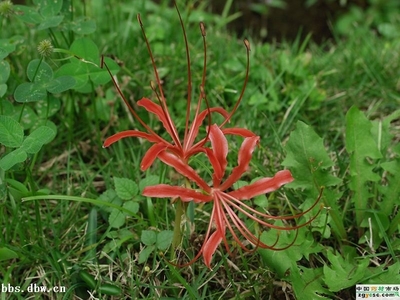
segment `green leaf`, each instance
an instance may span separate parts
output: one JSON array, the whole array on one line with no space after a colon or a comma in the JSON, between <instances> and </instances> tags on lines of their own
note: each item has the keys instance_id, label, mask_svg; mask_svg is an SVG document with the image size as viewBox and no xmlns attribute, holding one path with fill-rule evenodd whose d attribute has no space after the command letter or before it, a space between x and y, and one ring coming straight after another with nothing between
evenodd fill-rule
<instances>
[{"instance_id":1,"label":"green leaf","mask_svg":"<svg viewBox=\"0 0 400 300\"><path fill-rule=\"evenodd\" d=\"M90 34L96 31L96 22L93 20L86 20L82 18L80 19L76 19L70 26L73 31L78 34Z\"/></svg>"},{"instance_id":2,"label":"green leaf","mask_svg":"<svg viewBox=\"0 0 400 300\"><path fill-rule=\"evenodd\" d=\"M61 66L56 72L56 77L64 75L74 76L76 83L73 89L84 92L90 92L94 86L107 83L111 80L109 75L106 69L101 69L99 66L100 61L99 52L96 45L89 39L85 38L74 42L70 50L81 59L79 59L74 57L70 59L70 63ZM112 60L106 57L105 60L110 69L112 74L116 74L120 67ZM93 82L89 84L89 78Z\"/></svg>"},{"instance_id":3,"label":"green leaf","mask_svg":"<svg viewBox=\"0 0 400 300\"><path fill-rule=\"evenodd\" d=\"M96 65L100 63L100 59L98 47L97 46L91 39L87 38L82 38L74 41L70 47L70 51L80 58L85 60L86 61L94 63Z\"/></svg>"},{"instance_id":4,"label":"green leaf","mask_svg":"<svg viewBox=\"0 0 400 300\"><path fill-rule=\"evenodd\" d=\"M56 94L61 93L65 91L74 87L76 83L75 79L73 77L69 76L61 76L57 78L56 78L49 82L47 86L47 91L53 94Z\"/></svg>"},{"instance_id":5,"label":"green leaf","mask_svg":"<svg viewBox=\"0 0 400 300\"><path fill-rule=\"evenodd\" d=\"M7 91L8 88L6 84L0 84L0 98L4 96Z\"/></svg>"},{"instance_id":6,"label":"green leaf","mask_svg":"<svg viewBox=\"0 0 400 300\"><path fill-rule=\"evenodd\" d=\"M132 212L131 216L132 215L136 214L139 210L139 203L132 201L128 201L123 204L123 208L124 208Z\"/></svg>"},{"instance_id":7,"label":"green leaf","mask_svg":"<svg viewBox=\"0 0 400 300\"><path fill-rule=\"evenodd\" d=\"M159 232L157 235L157 239L156 244L157 248L164 251L165 250L171 245L173 237L173 231L167 230L166 230Z\"/></svg>"},{"instance_id":8,"label":"green leaf","mask_svg":"<svg viewBox=\"0 0 400 300\"><path fill-rule=\"evenodd\" d=\"M78 60L76 59L72 59L73 61L74 62L63 65L56 71L55 76L58 77L64 76L68 76L72 75L75 80L75 84L74 89L78 89L83 87L88 81L89 77L89 75L84 64L76 61Z\"/></svg>"},{"instance_id":9,"label":"green leaf","mask_svg":"<svg viewBox=\"0 0 400 300\"><path fill-rule=\"evenodd\" d=\"M327 251L327 256L331 266L325 265L323 268L324 280L330 291L335 292L339 291L346 288L351 287L360 282L361 282L367 269L369 264L369 258L364 258L360 260L350 259L345 259L341 256L339 254L335 255L331 251Z\"/></svg>"},{"instance_id":10,"label":"green leaf","mask_svg":"<svg viewBox=\"0 0 400 300\"><path fill-rule=\"evenodd\" d=\"M108 220L110 227L114 228L118 228L124 225L126 216L121 210L114 208L113 208L109 216Z\"/></svg>"},{"instance_id":11,"label":"green leaf","mask_svg":"<svg viewBox=\"0 0 400 300\"><path fill-rule=\"evenodd\" d=\"M10 73L10 66L8 62L6 61L0 61L0 84L5 83L6 83L9 77Z\"/></svg>"},{"instance_id":12,"label":"green leaf","mask_svg":"<svg viewBox=\"0 0 400 300\"><path fill-rule=\"evenodd\" d=\"M26 83L28 82L18 85L14 93L14 97L16 101L21 103L30 102L34 102L38 101L45 100L47 95L46 89L40 84L34 83Z\"/></svg>"},{"instance_id":13,"label":"green leaf","mask_svg":"<svg viewBox=\"0 0 400 300\"><path fill-rule=\"evenodd\" d=\"M135 197L138 193L138 189L137 184L133 181L129 179L125 178L122 178L114 177L114 181L115 189L117 193L118 197L119 197L124 200L130 200Z\"/></svg>"},{"instance_id":14,"label":"green leaf","mask_svg":"<svg viewBox=\"0 0 400 300\"><path fill-rule=\"evenodd\" d=\"M38 123L38 117L34 111L30 106L26 106L24 107L20 105L17 107L15 107L15 110L12 116L14 120L18 120L21 119L20 123L23 126L24 130L30 129L34 126L37 121Z\"/></svg>"},{"instance_id":15,"label":"green leaf","mask_svg":"<svg viewBox=\"0 0 400 300\"><path fill-rule=\"evenodd\" d=\"M53 140L56 134L56 133L52 128L45 126L41 126L36 129L27 137L26 137L21 146L21 148L25 151L30 154L34 154L40 151L40 150L43 145L48 143Z\"/></svg>"},{"instance_id":16,"label":"green leaf","mask_svg":"<svg viewBox=\"0 0 400 300\"><path fill-rule=\"evenodd\" d=\"M400 262L398 261L392 265L388 267L384 266L376 268L369 268L375 271L377 271L380 273L374 272L378 274L375 274L372 278L365 282L362 283L367 284L398 284L399 282L398 278L400 273Z\"/></svg>"},{"instance_id":17,"label":"green leaf","mask_svg":"<svg viewBox=\"0 0 400 300\"><path fill-rule=\"evenodd\" d=\"M354 193L352 200L354 202L356 214L356 221L357 225L360 225L365 215L365 211L368 207L369 203L368 199L372 196L367 185L368 182L375 182L380 180L380 176L374 172L374 166L368 162L367 158L374 159L382 158L376 143L371 134L372 123L367 119L363 113L353 106L346 114L346 139L345 144L347 152L350 154L350 180L349 187Z\"/></svg>"},{"instance_id":18,"label":"green leaf","mask_svg":"<svg viewBox=\"0 0 400 300\"><path fill-rule=\"evenodd\" d=\"M64 16L52 16L47 18L41 22L37 28L38 30L42 30L50 28L56 27L61 23L64 18Z\"/></svg>"},{"instance_id":19,"label":"green leaf","mask_svg":"<svg viewBox=\"0 0 400 300\"><path fill-rule=\"evenodd\" d=\"M0 115L0 143L7 147L19 147L22 143L24 134L22 126L16 121L12 118L8 116L2 115Z\"/></svg>"},{"instance_id":20,"label":"green leaf","mask_svg":"<svg viewBox=\"0 0 400 300\"><path fill-rule=\"evenodd\" d=\"M15 51L16 47L18 44L22 44L24 41L24 37L20 36L14 36L8 39L0 39L0 60L1 60L8 56L11 52Z\"/></svg>"},{"instance_id":21,"label":"green leaf","mask_svg":"<svg viewBox=\"0 0 400 300\"><path fill-rule=\"evenodd\" d=\"M341 196L341 193L330 187L339 185L342 180L332 175L332 169L333 163L324 147L322 138L317 135L312 128L304 123L299 121L296 125L296 129L291 134L285 148L287 155L282 164L290 169L295 180L291 183L285 186L304 189L308 196L303 207L312 204L319 195L321 187L325 187L322 196L322 200L326 205L330 207L330 214L332 222L330 224L335 233L342 239L346 238L347 234L341 215L341 210L337 203Z\"/></svg>"},{"instance_id":22,"label":"green leaf","mask_svg":"<svg viewBox=\"0 0 400 300\"><path fill-rule=\"evenodd\" d=\"M141 236L141 242L146 245L148 246L156 244L157 240L157 235L155 231L149 230L143 230Z\"/></svg>"},{"instance_id":23,"label":"green leaf","mask_svg":"<svg viewBox=\"0 0 400 300\"><path fill-rule=\"evenodd\" d=\"M117 195L115 191L111 189L108 189L99 196L99 200L105 201L121 207L123 202ZM111 213L113 209L114 208L112 208L108 206L100 206L101 210L107 213Z\"/></svg>"},{"instance_id":24,"label":"green leaf","mask_svg":"<svg viewBox=\"0 0 400 300\"><path fill-rule=\"evenodd\" d=\"M42 16L46 18L57 15L59 13L60 13L63 3L63 1L61 0L56 1L52 0L41 0L38 4L39 11Z\"/></svg>"},{"instance_id":25,"label":"green leaf","mask_svg":"<svg viewBox=\"0 0 400 300\"><path fill-rule=\"evenodd\" d=\"M147 260L151 254L155 249L155 245L150 245L152 246L147 246L143 248L139 254L139 256L138 263L141 264L147 261Z\"/></svg>"},{"instance_id":26,"label":"green leaf","mask_svg":"<svg viewBox=\"0 0 400 300\"><path fill-rule=\"evenodd\" d=\"M21 149L19 148L9 153L0 159L0 168L6 171L13 167L16 164L24 162L27 158L27 153Z\"/></svg>"},{"instance_id":27,"label":"green leaf","mask_svg":"<svg viewBox=\"0 0 400 300\"><path fill-rule=\"evenodd\" d=\"M45 61L37 59L31 61L28 65L27 70L27 75L30 81L33 82L42 82L46 83L52 79L53 77L53 72L51 68Z\"/></svg>"},{"instance_id":28,"label":"green leaf","mask_svg":"<svg viewBox=\"0 0 400 300\"><path fill-rule=\"evenodd\" d=\"M380 211L386 215L390 215L394 211L395 207L400 205L400 185L398 184L400 181L400 158L396 158L394 161L390 161L382 163L381 166L387 173L387 186L378 186L383 195L383 199L380 205Z\"/></svg>"},{"instance_id":29,"label":"green leaf","mask_svg":"<svg viewBox=\"0 0 400 300\"><path fill-rule=\"evenodd\" d=\"M37 113L37 117L44 119L46 119L54 115L60 110L61 104L60 99L56 98L51 95L49 97L49 101L39 101L35 103L35 109Z\"/></svg>"},{"instance_id":30,"label":"green leaf","mask_svg":"<svg viewBox=\"0 0 400 300\"><path fill-rule=\"evenodd\" d=\"M290 270L290 274L288 278L293 288L297 300L315 300L332 299L333 293L332 293L324 287L323 276L322 268L315 268L311 269L303 267L299 267L292 261L292 267ZM325 295L329 296L329 298L324 296Z\"/></svg>"},{"instance_id":31,"label":"green leaf","mask_svg":"<svg viewBox=\"0 0 400 300\"><path fill-rule=\"evenodd\" d=\"M40 23L43 19L43 18L34 8L24 5L13 5L14 9L16 13L15 16L19 19L26 23L36 24Z\"/></svg>"},{"instance_id":32,"label":"green leaf","mask_svg":"<svg viewBox=\"0 0 400 300\"><path fill-rule=\"evenodd\" d=\"M318 186L333 186L338 185L341 181L340 179L331 175L327 170L331 169L333 163L327 153L323 144L323 140L315 133L311 127L300 121L296 124L296 129L291 133L289 140L285 148L288 154L282 164L283 165L289 167L296 181L290 183L290 187L297 188L307 188L311 189L315 188L315 181Z\"/></svg>"},{"instance_id":33,"label":"green leaf","mask_svg":"<svg viewBox=\"0 0 400 300\"><path fill-rule=\"evenodd\" d=\"M315 245L314 240L305 228L300 228L297 238L293 245L287 249L281 251L277 251L266 249L262 249L258 250L265 264L275 272L280 278L284 278L286 273L290 268L293 261L298 261L304 257L308 258L311 253L316 253L322 250L321 245ZM278 232L277 230L270 230L267 232L262 232L260 239L265 245L274 245L279 238L278 242L275 247L278 248L282 248L292 243L296 235L295 230ZM273 224L283 226L280 221Z\"/></svg>"},{"instance_id":34,"label":"green leaf","mask_svg":"<svg viewBox=\"0 0 400 300\"><path fill-rule=\"evenodd\" d=\"M18 254L12 250L6 247L1 247L0 250L0 261L10 260L13 259L18 258Z\"/></svg>"}]
</instances>

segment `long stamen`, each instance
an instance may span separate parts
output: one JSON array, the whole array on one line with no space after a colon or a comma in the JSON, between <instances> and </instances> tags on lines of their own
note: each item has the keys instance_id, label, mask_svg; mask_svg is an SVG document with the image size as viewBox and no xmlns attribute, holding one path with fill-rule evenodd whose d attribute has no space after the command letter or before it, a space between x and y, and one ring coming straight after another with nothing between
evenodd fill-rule
<instances>
[{"instance_id":1,"label":"long stamen","mask_svg":"<svg viewBox=\"0 0 400 300\"><path fill-rule=\"evenodd\" d=\"M246 48L247 56L246 73L244 83L241 92L237 101L233 109L229 115L222 123L219 127L221 128L228 122L229 122L233 114L234 114L238 107L243 97L247 84L249 76L250 62L250 44L248 40L246 39L244 39L244 43Z\"/></svg>"},{"instance_id":2,"label":"long stamen","mask_svg":"<svg viewBox=\"0 0 400 300\"><path fill-rule=\"evenodd\" d=\"M204 51L203 65L202 82L200 86L200 95L195 114L194 120L196 120L200 111L201 104L201 100L204 99L207 108L208 114L208 127L206 137L202 140L195 146L202 147L208 140L210 132L212 120L210 106L204 90L205 88L206 73L207 57L206 36L205 26L203 22L200 22L200 28L203 39L203 53ZM190 135L184 139L185 142L184 149L188 150L194 140L193 136L193 132L194 128L190 128L188 135Z\"/></svg>"},{"instance_id":3,"label":"long stamen","mask_svg":"<svg viewBox=\"0 0 400 300\"><path fill-rule=\"evenodd\" d=\"M134 117L148 132L156 137L160 137L142 120L132 107L126 98L123 93L110 70L108 66L104 60L104 56L102 56L101 61L101 67L102 69L104 65L105 66L112 80L113 84L121 98L122 98L125 104Z\"/></svg>"},{"instance_id":4,"label":"long stamen","mask_svg":"<svg viewBox=\"0 0 400 300\"><path fill-rule=\"evenodd\" d=\"M150 45L145 32L143 24L141 20L140 14L137 14L137 19L140 25L141 29L147 48L152 64L153 69L155 74L157 84L159 88L161 103L164 108L163 111L165 114L166 119L171 132L172 138L175 143L178 147L181 147L180 141L175 127L172 122L169 114L164 95L161 83L155 62L154 57L151 50Z\"/></svg>"},{"instance_id":5,"label":"long stamen","mask_svg":"<svg viewBox=\"0 0 400 300\"><path fill-rule=\"evenodd\" d=\"M224 207L231 219L233 223L239 231L245 238L247 240L254 245L258 245L256 246L259 247L266 249L273 249L278 242L279 238L280 237L278 237L273 245L267 245L260 241L260 239L255 236L247 227L244 223L239 217L232 209L229 205L228 203L223 202ZM229 222L228 228L229 226L230 230L230 231L235 240L240 246L244 251L249 252L253 250L248 249L238 238L234 230L231 226Z\"/></svg>"},{"instance_id":6,"label":"long stamen","mask_svg":"<svg viewBox=\"0 0 400 300\"><path fill-rule=\"evenodd\" d=\"M246 211L247 210L262 217L267 219L280 220L287 220L296 219L306 214L312 210L319 202L322 196L323 189L322 187L319 195L317 199L313 204L313 205L306 210L302 212L295 215L289 216L274 216L262 213L249 206L242 201L239 200L233 197L228 194L228 197L230 201L237 203L237 207L235 204L235 208L236 207L242 211Z\"/></svg>"},{"instance_id":7,"label":"long stamen","mask_svg":"<svg viewBox=\"0 0 400 300\"><path fill-rule=\"evenodd\" d=\"M185 47L186 56L187 64L187 74L188 78L187 95L187 100L186 119L184 137L184 141L186 141L186 137L188 133L189 128L190 110L191 105L192 89L191 65L189 49L186 31L183 22L180 12L177 5L175 1L174 0L174 5L178 14L183 34Z\"/></svg>"},{"instance_id":8,"label":"long stamen","mask_svg":"<svg viewBox=\"0 0 400 300\"><path fill-rule=\"evenodd\" d=\"M240 206L244 206L251 211L252 211L252 209L246 205L245 205L241 202L233 198L228 199L225 201L230 203L229 204L250 218L264 226L276 229L283 230L290 230L303 227L311 223L319 214L321 210L319 210L317 214L314 216L308 221L302 224L292 227L286 227L274 225L266 222L254 216ZM316 203L318 203L319 197L318 199L311 208L306 211L296 215L296 218L300 217L304 215L314 207L315 207ZM285 217L275 217L272 219L282 219L280 220L294 219L293 216L287 216ZM264 215L265 218L270 218L274 216ZM240 203L240 205L239 205L235 203L236 201Z\"/></svg>"},{"instance_id":9,"label":"long stamen","mask_svg":"<svg viewBox=\"0 0 400 300\"><path fill-rule=\"evenodd\" d=\"M208 100L204 91L206 78L207 55L206 35L205 26L203 22L200 22L200 29L202 34L203 40L204 57L203 62L203 72L202 77L201 92L206 103L207 108L208 112L208 127L206 136L202 144L201 142L200 147L204 147L203 146L208 140L210 133L211 126L212 122L210 108Z\"/></svg>"}]
</instances>

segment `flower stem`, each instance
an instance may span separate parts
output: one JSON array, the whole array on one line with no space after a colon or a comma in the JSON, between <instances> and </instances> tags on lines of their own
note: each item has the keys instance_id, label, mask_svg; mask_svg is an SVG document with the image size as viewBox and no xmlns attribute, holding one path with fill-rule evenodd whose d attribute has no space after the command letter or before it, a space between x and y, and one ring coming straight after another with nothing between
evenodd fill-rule
<instances>
[{"instance_id":1,"label":"flower stem","mask_svg":"<svg viewBox=\"0 0 400 300\"><path fill-rule=\"evenodd\" d=\"M171 260L175 259L176 250L179 246L181 242L182 238L182 227L181 229L182 218L186 213L187 208L188 204L183 202L180 198L176 202L176 207L173 236L172 242L171 253ZM186 179L185 185L190 188L190 183L188 179Z\"/></svg>"},{"instance_id":2,"label":"flower stem","mask_svg":"<svg viewBox=\"0 0 400 300\"><path fill-rule=\"evenodd\" d=\"M182 199L178 199L176 203L176 212L174 226L174 233L172 243L172 249L175 253L175 250L179 245L181 241L182 237L181 224L182 217L184 213L183 208L183 204L181 200Z\"/></svg>"}]
</instances>

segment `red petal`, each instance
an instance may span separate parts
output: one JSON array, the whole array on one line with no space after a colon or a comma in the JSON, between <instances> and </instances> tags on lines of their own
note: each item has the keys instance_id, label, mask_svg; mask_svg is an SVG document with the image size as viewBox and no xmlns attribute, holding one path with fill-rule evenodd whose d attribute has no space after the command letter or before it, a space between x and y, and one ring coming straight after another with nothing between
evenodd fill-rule
<instances>
[{"instance_id":1,"label":"red petal","mask_svg":"<svg viewBox=\"0 0 400 300\"><path fill-rule=\"evenodd\" d=\"M224 235L221 230L217 229L204 244L203 255L204 262L207 267L211 269L211 261L212 257L222 240L224 236Z\"/></svg>"},{"instance_id":2,"label":"red petal","mask_svg":"<svg viewBox=\"0 0 400 300\"><path fill-rule=\"evenodd\" d=\"M146 153L142 160L141 165L141 170L144 171L148 169L161 152L165 150L168 146L168 144L162 143L158 143L153 145L146 151Z\"/></svg>"},{"instance_id":3,"label":"red petal","mask_svg":"<svg viewBox=\"0 0 400 300\"><path fill-rule=\"evenodd\" d=\"M227 159L226 159L228 151L228 144L226 139L221 130L216 124L211 126L209 138L211 142L212 147L212 151L216 160L214 162L210 159L214 169L214 187L218 187L224 175L227 164Z\"/></svg>"},{"instance_id":4,"label":"red petal","mask_svg":"<svg viewBox=\"0 0 400 300\"><path fill-rule=\"evenodd\" d=\"M161 106L146 98L143 98L137 102L137 105L144 107L147 111L152 113L156 115L158 119L162 122L164 127L169 134L171 136L175 143L179 143L179 138L174 124L169 115L168 111L164 112Z\"/></svg>"},{"instance_id":5,"label":"red petal","mask_svg":"<svg viewBox=\"0 0 400 300\"><path fill-rule=\"evenodd\" d=\"M263 178L249 185L240 188L234 191L227 193L231 196L239 200L245 200L250 199L256 196L274 191L278 189L283 185L287 183L292 182L294 179L291 174L289 170L283 170L276 173L274 177L270 178Z\"/></svg>"},{"instance_id":6,"label":"red petal","mask_svg":"<svg viewBox=\"0 0 400 300\"><path fill-rule=\"evenodd\" d=\"M202 124L205 118L208 115L209 111L207 110L203 110L197 117L196 115L194 119L191 126L187 140L185 143L185 147L188 148L192 146L198 134L199 128ZM210 112L217 112L226 118L229 116L228 112L224 109L220 107L213 107L215 108L210 108Z\"/></svg>"},{"instance_id":7,"label":"red petal","mask_svg":"<svg viewBox=\"0 0 400 300\"><path fill-rule=\"evenodd\" d=\"M141 131L133 130L126 130L128 131L123 131L115 134L110 137L107 138L103 144L103 148L107 147L123 138L130 137L136 137L143 138L149 141L150 142L157 142L164 141L160 136L149 134Z\"/></svg>"},{"instance_id":8,"label":"red petal","mask_svg":"<svg viewBox=\"0 0 400 300\"><path fill-rule=\"evenodd\" d=\"M189 201L194 200L197 202L207 202L212 200L211 196L205 195L196 191L187 188L162 184L157 185L145 187L142 194L143 196L161 198L180 198L184 201Z\"/></svg>"},{"instance_id":9,"label":"red petal","mask_svg":"<svg viewBox=\"0 0 400 300\"><path fill-rule=\"evenodd\" d=\"M247 169L249 164L252 157L252 154L260 138L257 135L252 137L246 138L243 142L239 151L238 158L238 166L233 169L231 174L226 180L219 188L222 192L232 186L235 182L239 180L242 175Z\"/></svg>"},{"instance_id":10,"label":"red petal","mask_svg":"<svg viewBox=\"0 0 400 300\"><path fill-rule=\"evenodd\" d=\"M257 135L247 129L241 128L223 128L222 131L224 135L230 134L240 136L247 138L248 137L253 137Z\"/></svg>"},{"instance_id":11,"label":"red petal","mask_svg":"<svg viewBox=\"0 0 400 300\"><path fill-rule=\"evenodd\" d=\"M186 163L182 162L183 161L171 153L165 152L161 152L159 155L159 159L161 160L168 165L173 167L177 172L194 182L205 191L208 192L210 191L210 188L204 180L197 174L195 170Z\"/></svg>"}]
</instances>

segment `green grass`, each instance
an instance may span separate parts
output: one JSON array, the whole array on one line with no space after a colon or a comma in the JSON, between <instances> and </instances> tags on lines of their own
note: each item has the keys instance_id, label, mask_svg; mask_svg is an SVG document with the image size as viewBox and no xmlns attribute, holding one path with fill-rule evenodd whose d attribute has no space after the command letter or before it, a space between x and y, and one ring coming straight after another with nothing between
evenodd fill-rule
<instances>
[{"instance_id":1,"label":"green grass","mask_svg":"<svg viewBox=\"0 0 400 300\"><path fill-rule=\"evenodd\" d=\"M286 299L354 299L356 283L391 283L399 273L399 191L397 187L400 172L399 125L399 67L400 39L381 36L369 29L354 31L321 45L299 40L281 44L262 44L251 39L250 75L245 96L230 124L250 129L261 137L260 147L256 149L250 169L241 180L249 182L256 177L270 176L285 167L291 170L296 181L276 192L251 202L259 209L266 209L274 215L287 215L307 209L317 199L321 186L325 187L321 201L326 207L310 225L300 230L296 243L289 249L279 252L257 249L250 254L232 246L232 255L228 256L223 246L219 247L209 270L200 259L189 267L177 268L167 262L172 250L144 235L150 232L167 236L174 228L175 211L170 199L150 199L141 195L144 186L162 182L180 185L184 182L175 171L158 161L144 173L138 167L150 143L137 139L124 139L106 149L101 148L105 138L119 131L141 127L132 119L109 79L103 83L89 80L84 89L67 88L61 94L46 90L42 100L25 104L15 101L14 91L21 83L28 82L26 69L30 61L41 58L35 47L44 39L50 39L55 47L66 50L83 35L71 30L59 31L72 18L77 22L82 15L96 22L96 29L85 35L99 48L99 54L113 57L119 63L118 81L125 96L134 102L144 97L156 99L149 82L154 78L150 59L135 15L140 13L162 80L172 117L183 129L186 108L187 72L184 44L176 11L169 8L166 1L159 5L146 1L119 3L109 0L86 5L73 1L75 12L71 16L64 7L56 15L64 15L61 25L39 30L39 24L28 24L14 15L6 18L1 16L0 47L5 50L6 39L24 39L1 60L10 66L10 76L0 73L1 114L6 118L2 121L1 142L8 133L3 127L12 118L23 125L25 138L40 126L58 131L55 138L8 169L0 169L0 284L26 289L30 284L66 287L66 293L0 293L0 299L91 299L86 290L101 299ZM189 38L192 63L194 98L197 102L203 67L203 47L198 22L205 21L207 33L207 98L211 105L232 109L243 85L246 67L246 50L241 39L226 31L220 17L208 13L206 3L197 10L192 5L178 2ZM183 244L178 254L182 263L191 259L201 247L211 210L211 205L189 207L192 228L186 227ZM55 73L69 61L69 53L56 52L44 59ZM198 155L190 162L196 165L200 175L211 179L212 170L204 156ZM241 138L229 138L230 148L228 171L236 165ZM139 115L158 133L164 134L162 125L143 109L134 106ZM46 107L57 100L61 103L49 117L41 117L39 104ZM13 146L2 142L0 150L1 159L22 145L15 141ZM275 241L274 231L267 231L261 235L263 241ZM289 242L292 236L282 233L282 242ZM312 215L301 218L300 224L308 220ZM250 228L256 226L249 221L245 221ZM297 146L306 141L304 149ZM37 125L25 125L28 120ZM118 178L130 179L123 183Z\"/></svg>"}]
</instances>

